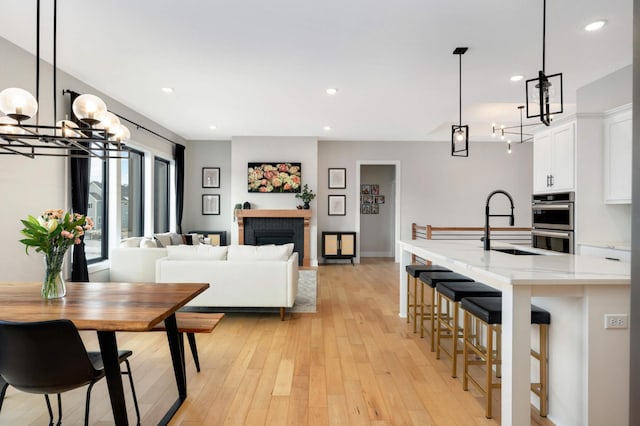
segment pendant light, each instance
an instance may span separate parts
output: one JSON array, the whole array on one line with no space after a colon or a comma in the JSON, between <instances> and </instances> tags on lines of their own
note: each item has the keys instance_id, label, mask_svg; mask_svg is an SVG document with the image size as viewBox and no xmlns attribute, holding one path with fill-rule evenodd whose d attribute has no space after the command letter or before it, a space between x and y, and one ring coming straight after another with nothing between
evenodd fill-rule
<instances>
[{"instance_id":1,"label":"pendant light","mask_svg":"<svg viewBox=\"0 0 640 426\"><path fill-rule=\"evenodd\" d=\"M105 103L95 95L80 95L73 101L72 110L81 126L72 121L66 120L57 121L54 125L40 125L38 116L39 104L40 68L40 0L36 0L37 13L36 38L36 96L21 88L12 87L0 91L0 111L6 115L0 117L0 154L15 154L33 158L37 156L60 156L64 157L91 156L102 158L125 158L128 154L128 149L122 143L130 137L130 132L113 113L107 111ZM56 120L57 90L56 80L57 68L57 0L53 0L53 119ZM73 93L66 89L62 94ZM28 123L33 118L36 124Z\"/></svg>"},{"instance_id":2,"label":"pendant light","mask_svg":"<svg viewBox=\"0 0 640 426\"><path fill-rule=\"evenodd\" d=\"M462 97L461 93L462 83L462 73L461 58L463 54L465 54L468 49L467 47L456 47L452 54L459 56L459 125L452 125L451 142L451 156L468 157L469 129L469 125L462 125L461 113L462 107Z\"/></svg>"},{"instance_id":3,"label":"pendant light","mask_svg":"<svg viewBox=\"0 0 640 426\"><path fill-rule=\"evenodd\" d=\"M520 113L520 124L515 126L509 126L501 125L498 129L495 123L492 124L492 137L496 137L498 132L500 135L500 140L505 140L506 135L515 135L520 137L519 143L529 142L533 140L533 134L524 132L524 127L535 126L539 126L539 123L535 123L523 124L523 109L525 108L524 104L517 107ZM507 140L507 145L508 153L511 153L511 140ZM518 131L511 131L515 129L518 129Z\"/></svg>"},{"instance_id":4,"label":"pendant light","mask_svg":"<svg viewBox=\"0 0 640 426\"><path fill-rule=\"evenodd\" d=\"M547 126L551 124L553 114L563 113L562 73L558 73L551 75L545 75L546 33L546 0L543 0L543 20L542 43L542 69L538 71L538 78L526 80L526 106L527 118L532 118L539 117L541 122Z\"/></svg>"}]
</instances>

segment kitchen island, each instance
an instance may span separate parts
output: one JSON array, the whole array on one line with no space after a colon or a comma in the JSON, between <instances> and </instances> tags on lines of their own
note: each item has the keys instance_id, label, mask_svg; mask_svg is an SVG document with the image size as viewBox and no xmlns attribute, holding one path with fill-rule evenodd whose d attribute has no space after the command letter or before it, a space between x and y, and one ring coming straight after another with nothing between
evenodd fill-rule
<instances>
[{"instance_id":1,"label":"kitchen island","mask_svg":"<svg viewBox=\"0 0 640 426\"><path fill-rule=\"evenodd\" d=\"M407 279L405 269L413 254L501 290L503 295L502 332L502 389L501 420L503 425L525 425L530 423L530 402L538 403L530 394L531 360L529 354L532 338L529 309L531 301L551 312L549 359L549 419L558 425L627 425L629 406L629 329L605 329L605 314L630 314L630 264L603 259L537 250L527 247L518 247L540 255L515 255L494 251L484 251L480 241L409 240L398 242L402 251L399 296L401 317L407 317L406 299ZM494 247L508 247L508 244L495 243Z\"/></svg>"}]
</instances>

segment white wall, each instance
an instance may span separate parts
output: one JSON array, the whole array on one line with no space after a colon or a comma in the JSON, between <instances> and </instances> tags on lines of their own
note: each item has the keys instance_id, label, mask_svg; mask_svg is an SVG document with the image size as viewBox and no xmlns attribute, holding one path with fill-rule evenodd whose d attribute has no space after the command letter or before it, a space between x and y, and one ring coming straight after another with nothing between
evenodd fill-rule
<instances>
[{"instance_id":1,"label":"white wall","mask_svg":"<svg viewBox=\"0 0 640 426\"><path fill-rule=\"evenodd\" d=\"M30 214L36 216L49 208L60 208L69 210L71 206L70 190L68 172L68 160L63 158L41 157L31 159L13 155L0 155L0 193L3 197L5 207L0 210L0 234L5 237L0 248L0 281L13 281L42 280L44 273L43 262L41 254L24 255L24 245L17 241L22 237L19 232L22 227L20 220ZM0 90L10 87L21 87L35 95L35 57L22 49L0 37L0 54L3 64L0 68ZM69 107L69 97L60 95L63 89L68 89L83 93L91 93L99 96L104 100L111 111L123 115L180 143L184 143L183 139L82 82L63 72L58 71L57 85L59 92L57 99L57 119L65 118ZM52 80L51 65L41 61L40 116L40 124L53 124ZM132 126L128 126L137 147L151 149L172 159L173 145Z\"/></svg>"},{"instance_id":2,"label":"white wall","mask_svg":"<svg viewBox=\"0 0 640 426\"><path fill-rule=\"evenodd\" d=\"M185 155L185 197L182 227L184 233L193 230L227 231L227 241L229 241L230 224L233 220L233 208L235 203L231 198L232 174L231 153L231 141L189 141L186 146ZM220 188L202 188L202 167L220 167ZM202 215L202 194L220 194L220 215Z\"/></svg>"}]
</instances>

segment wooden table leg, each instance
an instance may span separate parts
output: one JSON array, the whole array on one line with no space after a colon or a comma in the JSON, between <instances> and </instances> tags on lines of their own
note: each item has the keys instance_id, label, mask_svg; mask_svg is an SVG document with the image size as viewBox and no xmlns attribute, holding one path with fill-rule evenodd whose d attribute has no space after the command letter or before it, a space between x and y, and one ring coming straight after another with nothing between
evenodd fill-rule
<instances>
[{"instance_id":1,"label":"wooden table leg","mask_svg":"<svg viewBox=\"0 0 640 426\"><path fill-rule=\"evenodd\" d=\"M114 423L119 426L122 425L128 425L127 413L119 362L116 335L114 331L98 331L97 334L107 382L108 390L114 417Z\"/></svg>"}]
</instances>

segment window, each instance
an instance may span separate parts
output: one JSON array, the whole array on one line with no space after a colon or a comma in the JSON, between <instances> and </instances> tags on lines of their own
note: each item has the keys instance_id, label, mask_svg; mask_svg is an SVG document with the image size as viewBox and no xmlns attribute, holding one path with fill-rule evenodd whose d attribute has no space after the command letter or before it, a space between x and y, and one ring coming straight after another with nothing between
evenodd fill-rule
<instances>
[{"instance_id":1,"label":"window","mask_svg":"<svg viewBox=\"0 0 640 426\"><path fill-rule=\"evenodd\" d=\"M132 149L129 153L129 158L121 160L121 238L135 237L144 235L144 212L143 208L144 192L144 153Z\"/></svg>"},{"instance_id":2,"label":"window","mask_svg":"<svg viewBox=\"0 0 640 426\"><path fill-rule=\"evenodd\" d=\"M84 237L86 258L88 263L93 263L107 258L107 208L108 204L107 169L108 171L106 160L102 160L93 156L90 160L90 173L88 211L87 213L94 221L95 227L86 233Z\"/></svg>"},{"instance_id":3,"label":"window","mask_svg":"<svg viewBox=\"0 0 640 426\"><path fill-rule=\"evenodd\" d=\"M169 201L169 161L156 157L154 163L154 232L169 232L169 227L170 210Z\"/></svg>"}]
</instances>

